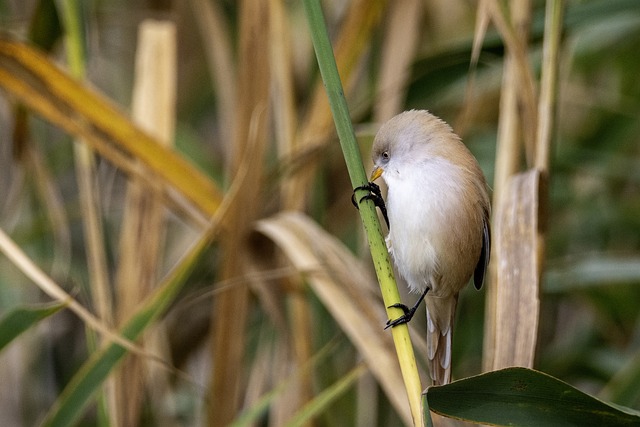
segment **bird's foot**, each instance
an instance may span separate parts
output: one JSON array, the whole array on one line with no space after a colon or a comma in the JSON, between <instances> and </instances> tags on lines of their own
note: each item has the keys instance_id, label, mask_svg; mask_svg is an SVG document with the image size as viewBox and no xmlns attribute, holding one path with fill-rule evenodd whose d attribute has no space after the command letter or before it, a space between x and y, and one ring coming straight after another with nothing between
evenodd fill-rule
<instances>
[{"instance_id":1,"label":"bird's foot","mask_svg":"<svg viewBox=\"0 0 640 427\"><path fill-rule=\"evenodd\" d=\"M389 221L386 206L379 186L373 182L369 182L365 185L356 187L353 191L351 199L352 203L355 207L359 209L359 203L365 200L372 200L375 206L379 208L384 218L386 224L389 229ZM368 191L368 194L364 195L356 202L356 191L363 190Z\"/></svg>"},{"instance_id":2,"label":"bird's foot","mask_svg":"<svg viewBox=\"0 0 640 427\"><path fill-rule=\"evenodd\" d=\"M410 308L403 304L399 303L394 304L388 307L400 308L403 312L403 315L393 320L389 319L386 323L385 329L408 323L413 317L417 309L420 305L430 289L428 286L414 305Z\"/></svg>"},{"instance_id":3,"label":"bird's foot","mask_svg":"<svg viewBox=\"0 0 640 427\"><path fill-rule=\"evenodd\" d=\"M411 308L410 308L405 305L400 303L396 303L388 307L390 308L392 307L401 309L405 313L398 318L391 320L392 319L387 320L386 325L384 329L388 329L390 327L394 327L403 324L408 323L413 317L417 308L417 304Z\"/></svg>"}]
</instances>

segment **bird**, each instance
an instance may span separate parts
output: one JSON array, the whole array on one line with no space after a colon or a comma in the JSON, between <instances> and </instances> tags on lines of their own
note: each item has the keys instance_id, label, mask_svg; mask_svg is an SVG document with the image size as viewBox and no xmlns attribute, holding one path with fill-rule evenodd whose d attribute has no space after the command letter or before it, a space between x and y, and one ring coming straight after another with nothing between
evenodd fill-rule
<instances>
[{"instance_id":1,"label":"bird","mask_svg":"<svg viewBox=\"0 0 640 427\"><path fill-rule=\"evenodd\" d=\"M389 225L386 242L397 271L406 281L411 292L422 295L411 309L401 303L393 305L405 311L403 316L387 322L387 327L393 327L409 321L424 298L427 314L427 352L430 376L434 385L444 385L451 381L451 358L453 325L459 293L472 278L477 289L482 287L490 256L491 238L489 221L491 209L488 184L477 160L447 123L426 110L410 110L399 114L383 124L375 136L372 148L373 170L370 177L370 184L381 176L387 185L386 207Z\"/></svg>"}]
</instances>

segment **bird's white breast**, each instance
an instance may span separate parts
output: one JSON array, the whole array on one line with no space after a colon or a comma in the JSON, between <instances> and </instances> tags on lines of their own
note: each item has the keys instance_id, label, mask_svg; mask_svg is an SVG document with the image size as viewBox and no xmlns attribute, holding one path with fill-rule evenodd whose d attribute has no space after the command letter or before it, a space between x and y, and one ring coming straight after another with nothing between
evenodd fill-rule
<instances>
[{"instance_id":1,"label":"bird's white breast","mask_svg":"<svg viewBox=\"0 0 640 427\"><path fill-rule=\"evenodd\" d=\"M448 239L455 238L451 230L460 226L461 219L459 206L461 202L463 178L459 170L446 160L439 159L404 168L400 171L387 171L382 175L388 186L387 206L390 223L390 230L386 241L400 274L406 279L411 290L421 292L430 284L434 294L438 293L439 254L443 252L443 248Z\"/></svg>"}]
</instances>

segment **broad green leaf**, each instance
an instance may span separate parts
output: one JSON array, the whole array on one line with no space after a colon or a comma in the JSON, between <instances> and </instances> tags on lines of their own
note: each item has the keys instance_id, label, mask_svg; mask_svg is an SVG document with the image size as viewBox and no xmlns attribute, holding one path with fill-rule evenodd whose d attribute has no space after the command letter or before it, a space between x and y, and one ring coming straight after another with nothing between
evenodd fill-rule
<instances>
[{"instance_id":1,"label":"broad green leaf","mask_svg":"<svg viewBox=\"0 0 640 427\"><path fill-rule=\"evenodd\" d=\"M457 381L447 385L428 388L425 394L431 411L449 417L476 423L504 426L608 426L640 426L640 412L601 401L549 375L530 369L514 367L487 373Z\"/></svg>"},{"instance_id":2,"label":"broad green leaf","mask_svg":"<svg viewBox=\"0 0 640 427\"><path fill-rule=\"evenodd\" d=\"M37 306L21 307L14 309L0 319L0 351L15 338L35 325L42 320L56 313L67 305L63 303L50 304Z\"/></svg>"}]
</instances>

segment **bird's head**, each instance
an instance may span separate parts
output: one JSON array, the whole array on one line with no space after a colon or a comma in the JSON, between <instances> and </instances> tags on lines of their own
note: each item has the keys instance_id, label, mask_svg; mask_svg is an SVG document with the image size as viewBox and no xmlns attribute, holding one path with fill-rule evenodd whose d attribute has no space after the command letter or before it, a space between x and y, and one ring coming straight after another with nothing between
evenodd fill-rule
<instances>
[{"instance_id":1,"label":"bird's head","mask_svg":"<svg viewBox=\"0 0 640 427\"><path fill-rule=\"evenodd\" d=\"M374 168L369 180L373 181L384 174L383 178L401 177L406 168L423 165L430 160L436 160L441 159L455 162L459 149L466 150L458 137L447 123L425 110L412 110L400 114L394 117L381 126L374 140L372 151L372 156Z\"/></svg>"}]
</instances>

